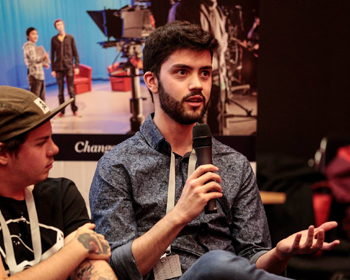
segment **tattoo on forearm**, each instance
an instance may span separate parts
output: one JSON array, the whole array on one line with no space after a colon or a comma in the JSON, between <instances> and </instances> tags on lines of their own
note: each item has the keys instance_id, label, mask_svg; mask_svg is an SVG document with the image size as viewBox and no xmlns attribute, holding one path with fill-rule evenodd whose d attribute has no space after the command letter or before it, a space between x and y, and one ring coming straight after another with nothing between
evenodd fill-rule
<instances>
[{"instance_id":1,"label":"tattoo on forearm","mask_svg":"<svg viewBox=\"0 0 350 280\"><path fill-rule=\"evenodd\" d=\"M75 273L78 279L91 279L90 276L92 275L92 271L93 267L91 263L88 261L84 261L76 268Z\"/></svg>"},{"instance_id":2,"label":"tattoo on forearm","mask_svg":"<svg viewBox=\"0 0 350 280\"><path fill-rule=\"evenodd\" d=\"M94 271L95 268L91 262L87 260L86 260L80 264L75 270L75 274L77 279L82 280L116 280L116 277L110 272L105 271L107 272ZM101 276L100 273L104 273L106 275Z\"/></svg>"},{"instance_id":3,"label":"tattoo on forearm","mask_svg":"<svg viewBox=\"0 0 350 280\"><path fill-rule=\"evenodd\" d=\"M91 254L92 253L100 255L101 254L108 254L109 252L109 245L100 237L99 236L88 233L84 233L79 236L78 235L78 240L82 243L85 248L89 250L88 252Z\"/></svg>"}]
</instances>

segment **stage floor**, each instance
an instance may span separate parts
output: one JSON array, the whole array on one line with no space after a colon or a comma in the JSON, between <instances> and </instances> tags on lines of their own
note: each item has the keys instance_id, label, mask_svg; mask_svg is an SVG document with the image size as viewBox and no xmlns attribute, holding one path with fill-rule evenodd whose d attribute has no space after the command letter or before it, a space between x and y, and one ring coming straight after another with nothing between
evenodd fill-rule
<instances>
[{"instance_id":1,"label":"stage floor","mask_svg":"<svg viewBox=\"0 0 350 280\"><path fill-rule=\"evenodd\" d=\"M53 133L60 134L126 134L131 130L130 123L130 105L131 91L123 92L112 91L109 81L94 80L92 84L92 91L76 95L76 103L80 117L74 117L69 105L66 109L65 116L60 118L56 116L52 121ZM257 122L256 117L247 117L246 111L239 106L241 106L250 111L253 116L257 116L257 96L249 93L242 93L236 92L230 96L230 99L238 103L239 105L232 102L227 105L227 112L233 116L227 120L227 126L224 130L224 135L254 135L256 132ZM145 118L153 111L153 104L146 86L141 81L141 97L146 98L143 102L142 113ZM58 106L58 90L57 85L53 85L46 88L46 103L52 109ZM67 91L65 89L65 99L69 98Z\"/></svg>"}]
</instances>

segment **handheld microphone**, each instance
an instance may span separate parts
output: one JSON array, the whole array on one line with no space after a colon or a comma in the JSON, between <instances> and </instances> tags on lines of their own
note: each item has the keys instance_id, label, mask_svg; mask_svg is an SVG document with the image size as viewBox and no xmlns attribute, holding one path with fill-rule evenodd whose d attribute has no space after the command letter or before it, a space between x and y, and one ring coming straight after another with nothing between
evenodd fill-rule
<instances>
[{"instance_id":1,"label":"handheld microphone","mask_svg":"<svg viewBox=\"0 0 350 280\"><path fill-rule=\"evenodd\" d=\"M212 164L212 139L211 135L210 130L207 124L198 124L193 127L193 147L196 153L198 166L206 164ZM205 208L205 214L215 213L217 212L216 199L209 200Z\"/></svg>"}]
</instances>

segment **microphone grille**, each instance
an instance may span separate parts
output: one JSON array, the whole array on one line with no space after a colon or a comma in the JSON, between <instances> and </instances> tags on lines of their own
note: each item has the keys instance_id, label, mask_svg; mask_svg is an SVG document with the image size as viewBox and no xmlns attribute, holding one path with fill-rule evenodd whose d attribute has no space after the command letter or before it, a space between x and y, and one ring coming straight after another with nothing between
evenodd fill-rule
<instances>
[{"instance_id":1,"label":"microphone grille","mask_svg":"<svg viewBox=\"0 0 350 280\"><path fill-rule=\"evenodd\" d=\"M193 127L193 148L199 147L202 146L211 146L212 144L212 140L210 130L208 125L206 124L198 124Z\"/></svg>"}]
</instances>

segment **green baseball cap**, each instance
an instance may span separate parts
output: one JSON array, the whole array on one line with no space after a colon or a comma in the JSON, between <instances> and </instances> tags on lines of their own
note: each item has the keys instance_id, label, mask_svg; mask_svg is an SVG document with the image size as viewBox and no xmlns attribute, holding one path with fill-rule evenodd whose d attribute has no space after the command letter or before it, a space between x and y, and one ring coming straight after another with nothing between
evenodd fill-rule
<instances>
[{"instance_id":1,"label":"green baseball cap","mask_svg":"<svg viewBox=\"0 0 350 280\"><path fill-rule=\"evenodd\" d=\"M27 132L43 124L52 118L75 99L72 98L55 109L51 111L44 101L30 91L10 86L0 86L0 143Z\"/></svg>"}]
</instances>

